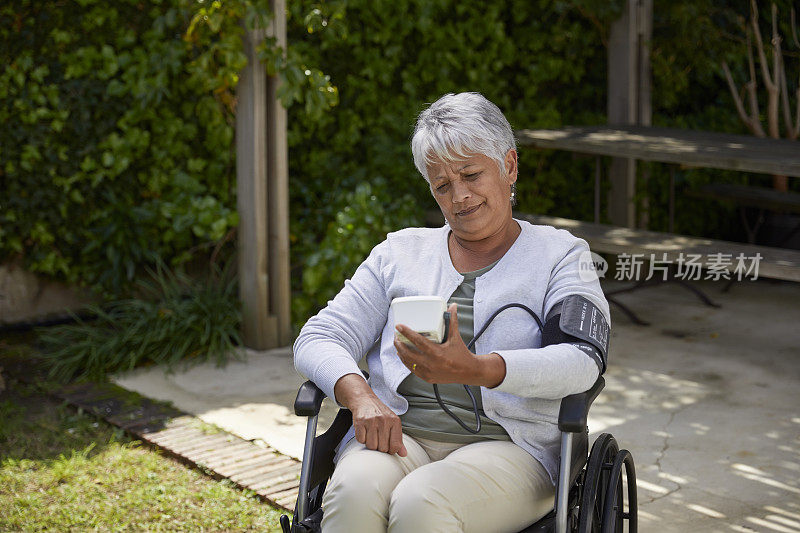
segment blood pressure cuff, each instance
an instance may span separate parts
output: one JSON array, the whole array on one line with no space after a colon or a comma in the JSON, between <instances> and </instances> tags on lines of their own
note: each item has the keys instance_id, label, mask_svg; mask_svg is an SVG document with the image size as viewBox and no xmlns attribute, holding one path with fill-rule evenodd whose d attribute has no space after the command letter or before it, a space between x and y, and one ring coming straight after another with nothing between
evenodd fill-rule
<instances>
[{"instance_id":1,"label":"blood pressure cuff","mask_svg":"<svg viewBox=\"0 0 800 533\"><path fill-rule=\"evenodd\" d=\"M610 331L610 327L606 319L598 307L585 297L578 295L570 295L556 305L549 313L542 334L542 346L565 343L571 344L579 348L596 362L602 375L606 369Z\"/></svg>"}]
</instances>

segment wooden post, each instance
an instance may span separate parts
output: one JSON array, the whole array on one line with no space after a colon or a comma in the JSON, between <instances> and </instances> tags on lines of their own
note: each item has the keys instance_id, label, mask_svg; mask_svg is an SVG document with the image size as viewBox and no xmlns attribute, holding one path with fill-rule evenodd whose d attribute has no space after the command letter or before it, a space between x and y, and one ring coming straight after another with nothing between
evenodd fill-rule
<instances>
[{"instance_id":1,"label":"wooden post","mask_svg":"<svg viewBox=\"0 0 800 533\"><path fill-rule=\"evenodd\" d=\"M243 341L246 347L262 350L276 346L277 322L274 316L270 316L267 235L267 156L266 71L257 59L256 48L264 38L264 30L245 30L244 47L248 62L247 66L242 70L237 90L236 137L237 172L237 203L240 220L238 238L239 242L238 257L239 293L242 304L243 328Z\"/></svg>"},{"instance_id":2,"label":"wooden post","mask_svg":"<svg viewBox=\"0 0 800 533\"><path fill-rule=\"evenodd\" d=\"M628 0L622 17L613 23L610 31L608 73L608 124L613 125L651 125L651 113L649 43L652 33L652 0ZM636 159L612 158L609 174L611 182L611 189L609 195L609 214L612 224L632 228L636 225L634 198L636 187Z\"/></svg>"},{"instance_id":3,"label":"wooden post","mask_svg":"<svg viewBox=\"0 0 800 533\"><path fill-rule=\"evenodd\" d=\"M288 345L291 340L289 257L289 219L287 115L277 97L279 82L278 76L267 77L265 69L258 59L256 50L267 34L276 38L278 45L286 49L285 0L271 0L270 5L274 15L268 29L245 30L244 47L248 63L241 73L237 92L238 100L236 121L238 210L240 215L239 238L239 272L240 298L243 308L243 339L245 346L260 350Z\"/></svg>"},{"instance_id":4,"label":"wooden post","mask_svg":"<svg viewBox=\"0 0 800 533\"><path fill-rule=\"evenodd\" d=\"M277 94L280 83L279 76L267 77L267 151L269 155L267 170L268 194L268 227L270 294L269 292L270 308L277 318L277 345L284 346L290 344L291 336L289 230L288 144L287 137L287 112L278 99ZM270 0L270 6L274 15L267 34L276 38L277 45L286 50L287 45L286 26L286 0Z\"/></svg>"}]
</instances>

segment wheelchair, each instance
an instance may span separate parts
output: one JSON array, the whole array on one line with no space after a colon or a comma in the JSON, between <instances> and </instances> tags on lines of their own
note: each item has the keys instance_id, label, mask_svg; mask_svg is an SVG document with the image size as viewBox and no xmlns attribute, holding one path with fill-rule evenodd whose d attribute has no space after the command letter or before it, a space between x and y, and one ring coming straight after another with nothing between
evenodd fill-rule
<instances>
[{"instance_id":1,"label":"wheelchair","mask_svg":"<svg viewBox=\"0 0 800 533\"><path fill-rule=\"evenodd\" d=\"M558 425L561 432L559 471L554 510L519 533L592 533L623 532L627 521L627 532L637 532L637 491L633 457L628 450L620 450L616 440L611 434L603 433L596 438L589 453L587 420L589 408L606 384L602 375L588 391L563 398L560 407ZM348 409L340 409L331 425L323 434L316 436L317 418L325 395L312 381L307 381L299 389L294 406L296 415L308 417L298 497L292 518L282 514L280 521L283 533L320 533L323 510L321 506L323 493L334 468L335 449L352 424L352 415Z\"/></svg>"}]
</instances>

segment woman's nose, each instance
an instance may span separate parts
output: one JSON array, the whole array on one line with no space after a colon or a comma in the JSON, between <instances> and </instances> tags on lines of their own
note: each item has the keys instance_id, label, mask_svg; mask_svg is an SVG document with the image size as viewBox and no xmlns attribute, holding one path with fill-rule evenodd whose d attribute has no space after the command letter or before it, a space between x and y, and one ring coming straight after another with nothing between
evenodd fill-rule
<instances>
[{"instance_id":1,"label":"woman's nose","mask_svg":"<svg viewBox=\"0 0 800 533\"><path fill-rule=\"evenodd\" d=\"M466 184L460 180L454 180L452 187L452 199L453 203L461 203L471 196L471 192Z\"/></svg>"}]
</instances>

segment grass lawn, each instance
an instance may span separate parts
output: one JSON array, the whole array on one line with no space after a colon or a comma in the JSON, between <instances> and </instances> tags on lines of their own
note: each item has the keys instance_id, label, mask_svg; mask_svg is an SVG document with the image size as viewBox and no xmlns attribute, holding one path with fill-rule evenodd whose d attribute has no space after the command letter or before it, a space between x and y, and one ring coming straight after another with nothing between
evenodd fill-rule
<instances>
[{"instance_id":1,"label":"grass lawn","mask_svg":"<svg viewBox=\"0 0 800 533\"><path fill-rule=\"evenodd\" d=\"M121 531L278 531L279 511L260 501L250 492L240 490L227 481L216 481L199 470L188 467L128 437L120 430L98 419L52 400L37 387L21 383L5 376L5 390L0 393L0 531Z\"/></svg>"}]
</instances>

